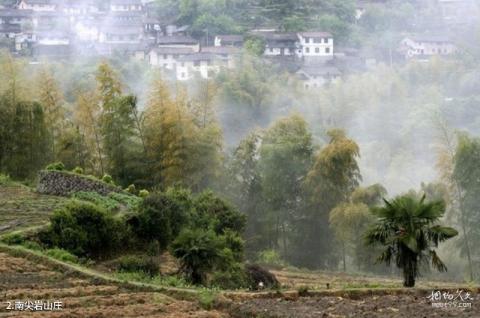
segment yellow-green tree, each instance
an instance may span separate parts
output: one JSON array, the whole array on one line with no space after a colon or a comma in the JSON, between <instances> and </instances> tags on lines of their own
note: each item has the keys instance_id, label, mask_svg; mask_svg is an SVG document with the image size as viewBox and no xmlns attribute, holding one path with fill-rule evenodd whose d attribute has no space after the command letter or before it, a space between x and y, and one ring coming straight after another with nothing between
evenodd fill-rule
<instances>
[{"instance_id":1,"label":"yellow-green tree","mask_svg":"<svg viewBox=\"0 0 480 318\"><path fill-rule=\"evenodd\" d=\"M64 107L65 103L63 94L51 70L45 67L41 70L37 76L37 93L38 99L43 107L44 108L45 118L48 124L49 132L51 140L50 145L53 157L51 161L55 161L58 149L58 140L65 126L65 109Z\"/></svg>"},{"instance_id":2,"label":"yellow-green tree","mask_svg":"<svg viewBox=\"0 0 480 318\"><path fill-rule=\"evenodd\" d=\"M215 177L220 159L221 139L221 132L217 125L209 124L204 127L197 126L197 119L189 106L190 102L185 89L177 86L176 95L172 96L168 85L159 77L153 82L145 118L145 136L150 166L154 179L154 183L166 187L174 185L182 185L190 188L194 191L199 191L208 186Z\"/></svg>"},{"instance_id":3,"label":"yellow-green tree","mask_svg":"<svg viewBox=\"0 0 480 318\"><path fill-rule=\"evenodd\" d=\"M138 159L135 135L136 121L136 108L137 101L135 96L127 95L122 95L122 85L118 75L108 63L101 63L96 71L97 92L101 110L100 115L100 129L105 157L106 170L111 174L116 181L125 186L134 182L137 177L133 170L137 171L138 165L133 163L138 161Z\"/></svg>"},{"instance_id":4,"label":"yellow-green tree","mask_svg":"<svg viewBox=\"0 0 480 318\"><path fill-rule=\"evenodd\" d=\"M101 109L99 105L97 95L91 91L86 91L82 92L77 92L76 105L74 109L74 122L79 128L80 133L84 136L85 142L91 155L90 157L91 161L89 164L93 173L103 175L105 172L103 144L102 143L101 128L100 123Z\"/></svg>"},{"instance_id":5,"label":"yellow-green tree","mask_svg":"<svg viewBox=\"0 0 480 318\"><path fill-rule=\"evenodd\" d=\"M334 236L328 225L330 211L342 202L347 202L353 191L358 187L361 177L357 161L359 154L359 147L355 142L347 137L344 131L336 129L328 132L329 142L315 157L314 162L304 181L306 200L305 215L302 220L300 235L297 242L299 251L310 251L306 253L300 253L297 260L300 265L311 267L335 267L338 259L335 251Z\"/></svg>"},{"instance_id":6,"label":"yellow-green tree","mask_svg":"<svg viewBox=\"0 0 480 318\"><path fill-rule=\"evenodd\" d=\"M348 252L347 250L354 248L354 243L362 240L362 233L361 229L365 229L365 225L369 224L371 219L373 219L370 213L369 208L365 203L341 203L330 212L329 218L329 222L334 232L336 238L339 242L341 246L342 252L343 271L347 271L346 258Z\"/></svg>"}]
</instances>

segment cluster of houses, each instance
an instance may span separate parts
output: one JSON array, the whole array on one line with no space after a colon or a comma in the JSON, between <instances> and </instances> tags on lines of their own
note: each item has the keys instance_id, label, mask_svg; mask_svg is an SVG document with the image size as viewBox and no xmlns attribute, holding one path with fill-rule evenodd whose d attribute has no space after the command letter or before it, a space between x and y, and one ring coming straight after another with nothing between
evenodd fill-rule
<instances>
[{"instance_id":1,"label":"cluster of houses","mask_svg":"<svg viewBox=\"0 0 480 318\"><path fill-rule=\"evenodd\" d=\"M143 0L19 0L14 7L0 8L0 47L6 47L18 55L29 55L36 59L45 58L67 58L73 55L106 55L119 54L147 61L154 67L162 68L181 82L198 76L209 78L223 68L235 68L235 57L241 51L247 36L261 39L265 46L263 57L286 64L295 66L292 69L302 81L304 88L308 89L319 87L340 77L345 70L342 65L351 65L354 58L349 50L334 51L334 38L329 32L312 32L280 33L273 29L252 30L246 35L216 35L212 46L204 46L197 40L187 35L188 26L179 26L170 21L161 21L157 18L151 1ZM410 37L401 42L402 53L407 58L414 58L453 54L457 48L446 38Z\"/></svg>"}]
</instances>

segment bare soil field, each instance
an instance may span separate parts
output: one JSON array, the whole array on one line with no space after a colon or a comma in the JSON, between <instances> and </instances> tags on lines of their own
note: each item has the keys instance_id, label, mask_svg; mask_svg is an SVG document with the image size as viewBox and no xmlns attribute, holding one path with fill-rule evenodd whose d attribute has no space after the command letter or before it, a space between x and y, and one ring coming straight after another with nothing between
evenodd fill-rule
<instances>
[{"instance_id":1,"label":"bare soil field","mask_svg":"<svg viewBox=\"0 0 480 318\"><path fill-rule=\"evenodd\" d=\"M229 315L215 310L207 311L200 308L197 302L176 299L161 293L137 290L112 284L105 284L95 279L83 278L72 272L63 272L24 258L14 257L5 253L0 253L0 317L47 317L51 318L72 317L86 318L91 317L161 317L176 318L193 317L216 318L229 317ZM12 311L6 310L8 303L16 301L61 301L64 307L63 311L51 312Z\"/></svg>"},{"instance_id":2,"label":"bare soil field","mask_svg":"<svg viewBox=\"0 0 480 318\"><path fill-rule=\"evenodd\" d=\"M284 270L271 270L276 276L283 287L287 289L297 289L305 286L312 290L339 289L344 289L367 288L373 289L380 288L403 288L403 282L399 277L393 276L385 276L361 274L356 275L339 272L318 271L294 270L282 269ZM416 282L416 287L438 289L438 288L451 289L464 287L464 285L457 282L440 281L430 280L422 277Z\"/></svg>"},{"instance_id":3,"label":"bare soil field","mask_svg":"<svg viewBox=\"0 0 480 318\"><path fill-rule=\"evenodd\" d=\"M254 299L241 302L235 305L231 312L233 317L238 318L256 317L261 318L356 318L444 318L450 317L463 318L476 318L480 317L480 299L477 295L472 302L472 308L465 309L453 308L445 309L437 308L433 308L430 302L427 298L427 292L422 295L406 294L396 295L364 296L359 299L345 298L337 296L305 297L294 299Z\"/></svg>"}]
</instances>

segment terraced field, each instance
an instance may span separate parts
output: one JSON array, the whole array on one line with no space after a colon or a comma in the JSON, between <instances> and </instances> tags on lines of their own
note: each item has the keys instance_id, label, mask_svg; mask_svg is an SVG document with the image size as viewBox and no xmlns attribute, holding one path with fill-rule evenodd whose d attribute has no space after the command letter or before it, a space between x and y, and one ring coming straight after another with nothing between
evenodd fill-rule
<instances>
[{"instance_id":1,"label":"terraced field","mask_svg":"<svg viewBox=\"0 0 480 318\"><path fill-rule=\"evenodd\" d=\"M118 285L105 283L99 280L85 277L74 272L67 272L20 257L16 257L0 252L0 312L0 317L47 317L51 318L72 317L86 318L91 317L162 317L175 318L194 317L205 318L210 317L214 318L229 317L229 315L214 310L208 311L201 309L196 301L178 300L161 293L145 291ZM48 301L52 302L57 301L62 302L64 309L60 311L13 311L7 310L7 303L16 301Z\"/></svg>"},{"instance_id":2,"label":"terraced field","mask_svg":"<svg viewBox=\"0 0 480 318\"><path fill-rule=\"evenodd\" d=\"M273 291L261 293L240 292L224 293L211 311L203 309L196 298L182 297L170 292L156 292L149 288L142 288L134 285L106 281L101 275L93 276L31 257L9 253L0 247L0 317L87 317L168 317L257 318L276 318L351 317L380 318L441 317L480 318L480 288L473 288L472 308L451 308L447 309L433 308L427 297L429 292L439 289L455 291L466 287L458 283L420 280L416 289L409 290L401 289L401 280L395 278L316 271L282 270L273 271L287 292L277 293ZM0 186L0 235L13 230L45 224L51 212L65 202L66 198L39 195L23 185ZM7 310L7 303L17 301L61 301L64 307L62 311L49 312L41 311L36 312ZM162 268L163 273L175 271L177 264L167 257L162 263L167 268ZM108 266L100 265L92 269L108 274ZM304 288L307 297L299 297L298 291Z\"/></svg>"},{"instance_id":3,"label":"terraced field","mask_svg":"<svg viewBox=\"0 0 480 318\"><path fill-rule=\"evenodd\" d=\"M46 223L50 214L57 208L66 202L66 198L38 194L29 188L20 185L0 186L0 233L17 229L41 225Z\"/></svg>"}]
</instances>

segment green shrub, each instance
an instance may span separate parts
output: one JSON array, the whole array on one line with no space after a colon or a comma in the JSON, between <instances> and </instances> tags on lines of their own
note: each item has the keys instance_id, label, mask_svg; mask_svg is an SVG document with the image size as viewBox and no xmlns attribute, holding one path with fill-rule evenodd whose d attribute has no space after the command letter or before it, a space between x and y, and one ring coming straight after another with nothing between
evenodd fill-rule
<instances>
[{"instance_id":1,"label":"green shrub","mask_svg":"<svg viewBox=\"0 0 480 318\"><path fill-rule=\"evenodd\" d=\"M213 291L208 290L204 290L199 293L198 298L199 304L202 309L207 310L211 310L214 308L217 298L218 293Z\"/></svg>"},{"instance_id":2,"label":"green shrub","mask_svg":"<svg viewBox=\"0 0 480 318\"><path fill-rule=\"evenodd\" d=\"M265 266L273 268L280 269L286 266L286 265L285 261L281 258L277 251L273 250L267 250L263 251L260 251L258 255L257 262L262 265Z\"/></svg>"},{"instance_id":3,"label":"green shrub","mask_svg":"<svg viewBox=\"0 0 480 318\"><path fill-rule=\"evenodd\" d=\"M9 175L1 174L0 172L0 185L2 186L6 186L11 184L14 182L11 179Z\"/></svg>"},{"instance_id":4,"label":"green shrub","mask_svg":"<svg viewBox=\"0 0 480 318\"><path fill-rule=\"evenodd\" d=\"M153 258L149 257L140 256L136 256L130 255L132 256L125 256L121 257L118 261L117 270L125 272L142 272L150 276L154 276L159 274L159 265L155 262Z\"/></svg>"},{"instance_id":5,"label":"green shrub","mask_svg":"<svg viewBox=\"0 0 480 318\"><path fill-rule=\"evenodd\" d=\"M109 184L114 184L113 178L110 175L106 174L102 177L102 181Z\"/></svg>"},{"instance_id":6,"label":"green shrub","mask_svg":"<svg viewBox=\"0 0 480 318\"><path fill-rule=\"evenodd\" d=\"M84 256L93 258L103 256L119 249L127 236L127 230L125 225L119 220L113 217L103 209L89 202L75 200L71 200L62 208L54 212L50 219L51 224L47 230L39 234L40 241L49 246L62 248L80 257Z\"/></svg>"},{"instance_id":7,"label":"green shrub","mask_svg":"<svg viewBox=\"0 0 480 318\"><path fill-rule=\"evenodd\" d=\"M142 190L140 190L138 196L141 198L145 198L149 196L149 191L144 189Z\"/></svg>"},{"instance_id":8,"label":"green shrub","mask_svg":"<svg viewBox=\"0 0 480 318\"><path fill-rule=\"evenodd\" d=\"M72 171L73 173L82 175L84 172L83 168L79 167L75 167Z\"/></svg>"},{"instance_id":9,"label":"green shrub","mask_svg":"<svg viewBox=\"0 0 480 318\"><path fill-rule=\"evenodd\" d=\"M125 190L127 192L133 195L136 195L137 193L137 192L136 188L134 184L132 184L128 186Z\"/></svg>"},{"instance_id":10,"label":"green shrub","mask_svg":"<svg viewBox=\"0 0 480 318\"><path fill-rule=\"evenodd\" d=\"M108 211L115 211L119 209L119 203L115 200L110 197L106 197L101 195L96 192L89 192L81 191L75 193L71 196L72 198L93 203L104 209Z\"/></svg>"},{"instance_id":11,"label":"green shrub","mask_svg":"<svg viewBox=\"0 0 480 318\"><path fill-rule=\"evenodd\" d=\"M2 237L1 240L4 243L10 245L20 245L24 243L25 241L25 237L20 233L11 233Z\"/></svg>"},{"instance_id":12,"label":"green shrub","mask_svg":"<svg viewBox=\"0 0 480 318\"><path fill-rule=\"evenodd\" d=\"M304 297L308 296L309 292L309 287L307 286L299 286L297 290L298 294L300 297Z\"/></svg>"},{"instance_id":13,"label":"green shrub","mask_svg":"<svg viewBox=\"0 0 480 318\"><path fill-rule=\"evenodd\" d=\"M161 249L165 249L169 244L178 234L186 223L188 215L188 211L184 211L179 203L171 197L164 193L158 193L149 196L143 200L138 216L138 226L134 230L141 239L148 241L157 240L159 243Z\"/></svg>"},{"instance_id":14,"label":"green shrub","mask_svg":"<svg viewBox=\"0 0 480 318\"><path fill-rule=\"evenodd\" d=\"M54 249L49 249L45 251L45 254L51 257L61 261L73 263L78 263L79 260L78 257L63 249L57 248L52 248Z\"/></svg>"},{"instance_id":15,"label":"green shrub","mask_svg":"<svg viewBox=\"0 0 480 318\"><path fill-rule=\"evenodd\" d=\"M189 288L191 287L186 280L182 277L169 275L170 276L157 276L153 279L152 283L159 285L166 286L176 287Z\"/></svg>"},{"instance_id":16,"label":"green shrub","mask_svg":"<svg viewBox=\"0 0 480 318\"><path fill-rule=\"evenodd\" d=\"M246 224L246 216L241 213L226 201L216 196L211 191L207 191L200 194L194 201L194 205L196 213L195 222L197 227L203 227L207 226L213 228L217 234L221 234L228 230L238 233L242 233Z\"/></svg>"},{"instance_id":17,"label":"green shrub","mask_svg":"<svg viewBox=\"0 0 480 318\"><path fill-rule=\"evenodd\" d=\"M243 267L240 263L238 263L231 266L228 270L222 271L215 271L211 276L210 280L209 285L213 287L217 287L222 289L226 289L233 290L241 288L248 287L248 281L246 273Z\"/></svg>"},{"instance_id":18,"label":"green shrub","mask_svg":"<svg viewBox=\"0 0 480 318\"><path fill-rule=\"evenodd\" d=\"M113 192L109 193L108 197L125 206L131 211L135 211L139 209L141 202L142 204L142 199L136 196L132 195L123 194L123 193L122 193Z\"/></svg>"},{"instance_id":19,"label":"green shrub","mask_svg":"<svg viewBox=\"0 0 480 318\"><path fill-rule=\"evenodd\" d=\"M54 162L56 163L52 163L48 165L47 164L46 170L55 171L64 171L65 169L65 167L63 163L61 162Z\"/></svg>"},{"instance_id":20,"label":"green shrub","mask_svg":"<svg viewBox=\"0 0 480 318\"><path fill-rule=\"evenodd\" d=\"M187 229L183 230L173 243L171 247L173 256L180 260L181 269L191 283L196 284L206 284L207 274L212 272L221 266L224 270L231 262L231 252L226 246L224 239L216 235L212 230L196 229Z\"/></svg>"},{"instance_id":21,"label":"green shrub","mask_svg":"<svg viewBox=\"0 0 480 318\"><path fill-rule=\"evenodd\" d=\"M244 247L245 243L243 239L237 233L230 230L227 230L222 236L222 237L225 241L226 246L231 250L233 259L237 262L241 262L243 261L244 251Z\"/></svg>"},{"instance_id":22,"label":"green shrub","mask_svg":"<svg viewBox=\"0 0 480 318\"><path fill-rule=\"evenodd\" d=\"M155 241L150 242L147 247L147 255L152 256L156 256L160 254L161 250L159 242L157 240L153 240Z\"/></svg>"}]
</instances>

